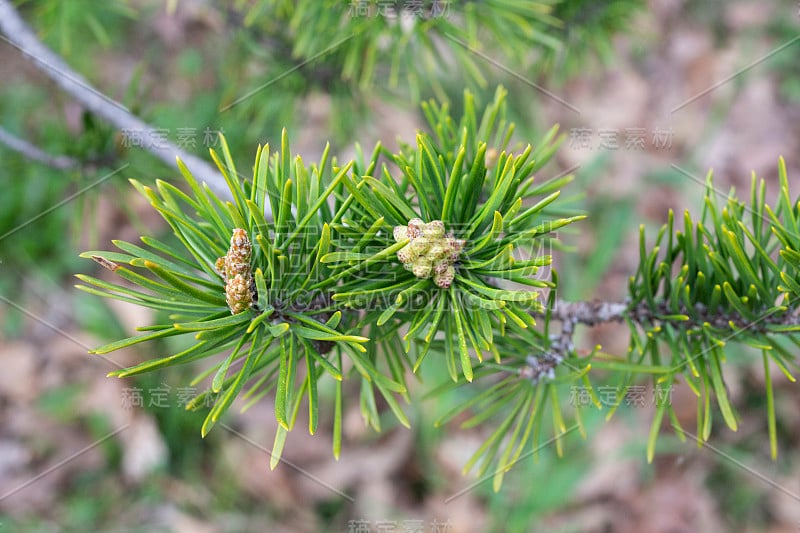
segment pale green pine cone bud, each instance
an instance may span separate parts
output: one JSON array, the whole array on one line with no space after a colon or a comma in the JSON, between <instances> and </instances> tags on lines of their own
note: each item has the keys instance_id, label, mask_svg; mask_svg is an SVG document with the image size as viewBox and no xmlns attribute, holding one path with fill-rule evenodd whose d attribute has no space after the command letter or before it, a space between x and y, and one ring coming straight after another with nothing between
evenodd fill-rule
<instances>
[{"instance_id":1,"label":"pale green pine cone bud","mask_svg":"<svg viewBox=\"0 0 800 533\"><path fill-rule=\"evenodd\" d=\"M419 217L410 220L407 226L396 226L393 230L394 239L398 242L409 238L409 244L397 252L397 257L406 270L412 271L415 276L422 279L427 279L433 276L435 284L442 288L450 288L455 276L455 269L453 265L458 259L466 241L459 239L455 239L452 233L446 233L444 223L438 219L425 224Z\"/></svg>"},{"instance_id":2,"label":"pale green pine cone bud","mask_svg":"<svg viewBox=\"0 0 800 533\"><path fill-rule=\"evenodd\" d=\"M431 246L426 255L432 260L435 261L439 260L447 256L449 252L447 248L438 243Z\"/></svg>"},{"instance_id":3,"label":"pale green pine cone bud","mask_svg":"<svg viewBox=\"0 0 800 533\"><path fill-rule=\"evenodd\" d=\"M409 238L408 233L408 228L405 226L395 226L393 230L393 235L395 242L399 242Z\"/></svg>"},{"instance_id":4,"label":"pale green pine cone bud","mask_svg":"<svg viewBox=\"0 0 800 533\"><path fill-rule=\"evenodd\" d=\"M421 256L427 252L431 246L431 241L424 237L420 237L414 239L408 246L417 256Z\"/></svg>"},{"instance_id":5,"label":"pale green pine cone bud","mask_svg":"<svg viewBox=\"0 0 800 533\"><path fill-rule=\"evenodd\" d=\"M404 265L412 263L418 256L413 253L411 248L407 245L397 252L397 256L401 263L405 264Z\"/></svg>"},{"instance_id":6,"label":"pale green pine cone bud","mask_svg":"<svg viewBox=\"0 0 800 533\"><path fill-rule=\"evenodd\" d=\"M431 240L436 239L441 239L445 234L445 228L443 222L439 220L434 220L429 223L424 225L422 231L424 236Z\"/></svg>"},{"instance_id":7,"label":"pale green pine cone bud","mask_svg":"<svg viewBox=\"0 0 800 533\"><path fill-rule=\"evenodd\" d=\"M412 272L415 276L422 279L426 279L430 277L432 272L432 265L428 264L422 264L418 263L413 266Z\"/></svg>"}]
</instances>

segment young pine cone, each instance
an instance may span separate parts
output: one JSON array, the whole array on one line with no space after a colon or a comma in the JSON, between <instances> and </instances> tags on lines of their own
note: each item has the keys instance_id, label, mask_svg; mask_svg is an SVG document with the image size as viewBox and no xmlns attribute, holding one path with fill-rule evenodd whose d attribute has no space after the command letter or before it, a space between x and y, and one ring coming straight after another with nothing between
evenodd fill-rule
<instances>
[{"instance_id":1,"label":"young pine cone","mask_svg":"<svg viewBox=\"0 0 800 533\"><path fill-rule=\"evenodd\" d=\"M454 238L453 233L446 233L443 221L437 220L426 223L420 219L414 218L409 221L407 226L396 226L393 230L393 235L396 243L408 239L410 243L397 252L397 257L406 270L412 271L415 276L422 279L433 278L434 283L439 287L445 289L450 287L455 277L455 264L459 257L465 244L464 240Z\"/></svg>"},{"instance_id":2,"label":"young pine cone","mask_svg":"<svg viewBox=\"0 0 800 533\"><path fill-rule=\"evenodd\" d=\"M246 233L243 229L237 228L233 230L228 252L225 256L218 258L215 264L216 269L226 282L226 301L233 315L240 313L251 307L257 300L257 296L250 263L252 252L252 246Z\"/></svg>"}]
</instances>

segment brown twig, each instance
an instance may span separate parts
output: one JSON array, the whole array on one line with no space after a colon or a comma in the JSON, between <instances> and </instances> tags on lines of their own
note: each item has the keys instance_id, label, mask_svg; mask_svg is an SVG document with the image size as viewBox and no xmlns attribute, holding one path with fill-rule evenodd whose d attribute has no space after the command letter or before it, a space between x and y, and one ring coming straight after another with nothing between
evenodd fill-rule
<instances>
[{"instance_id":1,"label":"brown twig","mask_svg":"<svg viewBox=\"0 0 800 533\"><path fill-rule=\"evenodd\" d=\"M146 138L156 138L158 131L134 115L125 107L96 89L84 78L73 70L56 54L43 44L20 16L10 0L0 0L0 33L4 36L3 40L18 50L63 90L91 112L123 130L134 131ZM176 156L180 158L198 180L206 182L215 193L224 197L230 197L230 193L220 173L200 158L181 149L169 141L163 141L144 148L169 165L177 168ZM36 153L28 149L25 155Z\"/></svg>"},{"instance_id":2,"label":"brown twig","mask_svg":"<svg viewBox=\"0 0 800 533\"><path fill-rule=\"evenodd\" d=\"M529 356L520 371L521 378L537 381L543 378L553 378L555 368L574 350L573 337L576 324L591 326L613 322L622 322L627 318L637 325L660 324L675 321L677 327L684 329L702 328L705 323L719 329L727 329L733 332L745 330L751 333L770 333L769 325L792 326L800 325L800 318L797 307L791 307L780 313L764 313L756 320L749 320L732 311L722 311L710 312L705 306L698 304L691 310L682 307L676 312L663 302L657 303L654 309L645 301L631 308L629 304L622 302L613 302L591 301L571 302L557 301L550 313L552 319L561 323L561 332L551 337L547 352ZM685 315L689 320L671 318L677 314ZM534 315L544 319L544 312Z\"/></svg>"},{"instance_id":3,"label":"brown twig","mask_svg":"<svg viewBox=\"0 0 800 533\"><path fill-rule=\"evenodd\" d=\"M71 157L63 155L50 155L31 143L15 136L0 126L0 143L21 154L30 160L44 164L58 170L71 170L81 167L81 162Z\"/></svg>"}]
</instances>

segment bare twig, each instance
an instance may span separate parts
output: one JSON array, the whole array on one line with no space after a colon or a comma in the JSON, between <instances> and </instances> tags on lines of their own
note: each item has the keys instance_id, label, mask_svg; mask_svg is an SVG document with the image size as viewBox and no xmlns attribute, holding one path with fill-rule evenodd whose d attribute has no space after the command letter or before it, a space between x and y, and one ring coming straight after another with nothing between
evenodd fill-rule
<instances>
[{"instance_id":1,"label":"bare twig","mask_svg":"<svg viewBox=\"0 0 800 533\"><path fill-rule=\"evenodd\" d=\"M50 155L29 142L23 139L18 138L0 126L0 143L4 144L11 149L21 154L31 160L42 163L58 170L70 170L75 169L81 166L81 162L69 156L61 155Z\"/></svg>"},{"instance_id":2,"label":"bare twig","mask_svg":"<svg viewBox=\"0 0 800 533\"><path fill-rule=\"evenodd\" d=\"M565 302L559 300L552 311L551 318L564 322L569 321L591 326L600 323L610 322L614 321L618 322L623 320L625 311L628 307L626 303L620 302L603 302L597 301Z\"/></svg>"},{"instance_id":3,"label":"bare twig","mask_svg":"<svg viewBox=\"0 0 800 533\"><path fill-rule=\"evenodd\" d=\"M637 324L672 321L675 314L687 315L688 319L681 319L677 321L688 327L707 324L720 329L742 329L746 327L753 327L752 321L731 311L718 311L711 312L703 305L697 303L691 311L682 306L676 311L672 309L664 302L656 303L655 308L651 308L645 301L631 308L628 303L620 302L590 301L566 302L558 300L551 313L552 319L561 322L568 322L590 326L611 322L622 322L626 317ZM773 325L789 326L800 324L796 306L790 306L785 312L766 315L757 326L756 332L765 333L770 330L766 326ZM543 316L542 312L537 316Z\"/></svg>"},{"instance_id":4,"label":"bare twig","mask_svg":"<svg viewBox=\"0 0 800 533\"><path fill-rule=\"evenodd\" d=\"M561 332L551 336L548 350L543 353L534 354L527 357L525 366L520 369L520 377L537 381L542 378L553 379L555 367L560 364L575 350L573 340L576 324L582 324L590 327L605 323L622 322L627 318L636 325L661 324L674 321L677 327L686 328L696 328L709 325L722 330L730 330L733 336L744 330L762 334L771 333L769 326L797 326L800 322L799 308L791 305L783 312L767 312L754 321L746 318L732 311L710 311L704 306L698 303L691 311L682 306L677 312L664 302L657 302L654 309L646 301L632 307L624 302L587 301L569 302L558 300L553 309L549 311L551 318L561 324ZM544 318L544 312L533 315L540 318ZM686 317L675 318L678 314Z\"/></svg>"},{"instance_id":5,"label":"bare twig","mask_svg":"<svg viewBox=\"0 0 800 533\"><path fill-rule=\"evenodd\" d=\"M120 129L136 132L146 138L160 138L158 131L134 115L124 106L95 89L89 82L70 68L61 58L42 43L20 16L10 0L0 0L0 34L4 35L3 40L17 49L60 87L91 112ZM230 193L220 174L211 166L201 159L181 149L172 143L165 140L144 148L169 165L176 167L176 156L180 158L199 181L205 181L216 194L230 198Z\"/></svg>"}]
</instances>

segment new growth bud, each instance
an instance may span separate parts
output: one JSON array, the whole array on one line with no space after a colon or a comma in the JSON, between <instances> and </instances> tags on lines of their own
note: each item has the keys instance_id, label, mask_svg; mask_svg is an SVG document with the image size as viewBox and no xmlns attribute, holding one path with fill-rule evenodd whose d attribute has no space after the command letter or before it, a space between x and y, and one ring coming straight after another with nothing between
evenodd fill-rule
<instances>
[{"instance_id":1,"label":"new growth bud","mask_svg":"<svg viewBox=\"0 0 800 533\"><path fill-rule=\"evenodd\" d=\"M399 242L408 238L408 228L405 226L395 226L394 229L393 234L395 242Z\"/></svg>"},{"instance_id":2,"label":"new growth bud","mask_svg":"<svg viewBox=\"0 0 800 533\"><path fill-rule=\"evenodd\" d=\"M250 290L250 282L241 274L236 274L234 278L228 279L226 283L226 301L230 309L232 314L238 314L248 309L253 302L253 299Z\"/></svg>"},{"instance_id":3,"label":"new growth bud","mask_svg":"<svg viewBox=\"0 0 800 533\"><path fill-rule=\"evenodd\" d=\"M434 220L427 224L423 228L423 235L430 239L440 239L445 235L445 230L443 222L438 220Z\"/></svg>"},{"instance_id":4,"label":"new growth bud","mask_svg":"<svg viewBox=\"0 0 800 533\"><path fill-rule=\"evenodd\" d=\"M455 276L455 268L451 265L447 265L445 269L440 273L437 271L434 275L434 281L436 285L442 288L449 288L453 281Z\"/></svg>"},{"instance_id":5,"label":"new growth bud","mask_svg":"<svg viewBox=\"0 0 800 533\"><path fill-rule=\"evenodd\" d=\"M232 314L238 314L250 308L257 300L257 296L250 263L252 252L252 247L246 232L242 229L236 227L233 231L228 252L225 256L216 259L215 268L226 282L226 301Z\"/></svg>"},{"instance_id":6,"label":"new growth bud","mask_svg":"<svg viewBox=\"0 0 800 533\"><path fill-rule=\"evenodd\" d=\"M406 270L410 270L417 278L426 279L432 277L435 284L441 288L450 288L455 276L455 269L454 265L460 256L465 244L464 240L454 238L453 233L446 233L444 224L439 219L426 223L420 219L414 218L409 221L407 226L396 226L393 231L394 240L398 242L408 239L410 243L397 252L397 256Z\"/></svg>"}]
</instances>

